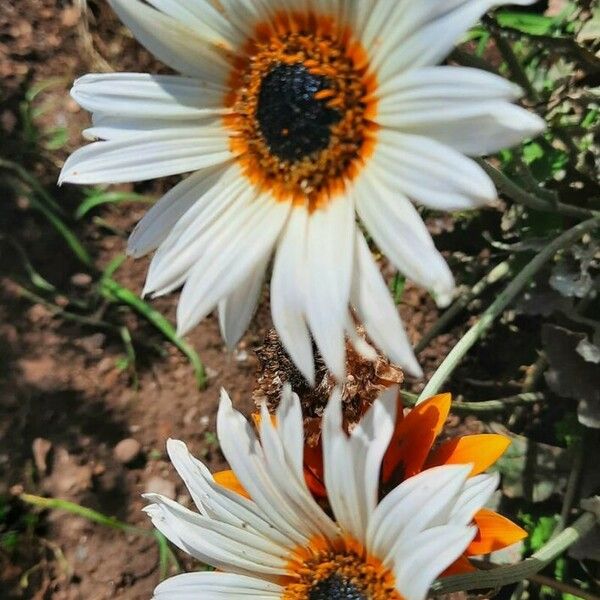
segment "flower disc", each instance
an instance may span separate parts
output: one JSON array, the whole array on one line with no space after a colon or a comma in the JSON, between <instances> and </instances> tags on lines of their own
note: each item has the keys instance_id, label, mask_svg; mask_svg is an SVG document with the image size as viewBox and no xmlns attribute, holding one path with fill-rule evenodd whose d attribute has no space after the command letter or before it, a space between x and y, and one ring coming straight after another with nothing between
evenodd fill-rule
<instances>
[{"instance_id":1,"label":"flower disc","mask_svg":"<svg viewBox=\"0 0 600 600\"><path fill-rule=\"evenodd\" d=\"M256 27L255 36L245 44L243 53L236 57L227 102L233 112L224 118L231 133L231 148L251 182L282 200L293 199L296 204L307 204L312 211L343 190L346 182L354 178L373 149L376 126L373 120L377 105L371 94L375 87L375 79L369 73L365 52L348 30L340 31L329 18L294 13L282 15L274 20L275 25L261 24Z\"/></svg>"}]
</instances>

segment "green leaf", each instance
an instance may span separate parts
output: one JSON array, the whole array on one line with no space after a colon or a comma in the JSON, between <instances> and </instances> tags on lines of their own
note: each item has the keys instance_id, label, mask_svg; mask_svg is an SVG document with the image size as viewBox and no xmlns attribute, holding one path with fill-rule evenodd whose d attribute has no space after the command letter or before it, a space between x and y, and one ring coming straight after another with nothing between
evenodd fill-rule
<instances>
[{"instance_id":1,"label":"green leaf","mask_svg":"<svg viewBox=\"0 0 600 600\"><path fill-rule=\"evenodd\" d=\"M563 16L553 17L549 17L530 13L506 11L500 11L495 14L500 26L514 29L530 35L539 36L551 35L560 25L563 20Z\"/></svg>"},{"instance_id":2,"label":"green leaf","mask_svg":"<svg viewBox=\"0 0 600 600\"><path fill-rule=\"evenodd\" d=\"M141 202L150 204L154 201L147 197L136 193L120 192L104 192L97 190L89 194L76 210L75 219L81 219L93 209L104 204L114 204L126 202Z\"/></svg>"},{"instance_id":3,"label":"green leaf","mask_svg":"<svg viewBox=\"0 0 600 600\"><path fill-rule=\"evenodd\" d=\"M47 133L49 137L45 144L45 149L52 151L57 150L63 148L66 144L68 140L68 130L64 127L60 127L49 131Z\"/></svg>"},{"instance_id":4,"label":"green leaf","mask_svg":"<svg viewBox=\"0 0 600 600\"><path fill-rule=\"evenodd\" d=\"M64 221L42 202L37 199L36 195L32 192L28 196L32 207L40 211L47 219L54 228L63 238L72 251L79 260L88 267L92 266L92 260L89 254L72 230L68 227Z\"/></svg>"},{"instance_id":5,"label":"green leaf","mask_svg":"<svg viewBox=\"0 0 600 600\"><path fill-rule=\"evenodd\" d=\"M546 516L540 517L530 533L529 544L532 551L538 551L552 536L552 534L558 523L559 517L555 515L553 516Z\"/></svg>"},{"instance_id":6,"label":"green leaf","mask_svg":"<svg viewBox=\"0 0 600 600\"><path fill-rule=\"evenodd\" d=\"M391 289L394 300L396 304L400 304L405 289L406 283L406 279L402 274L397 273L392 281L391 285Z\"/></svg>"},{"instance_id":7,"label":"green leaf","mask_svg":"<svg viewBox=\"0 0 600 600\"><path fill-rule=\"evenodd\" d=\"M25 502L43 509L51 509L62 510L79 516L96 523L116 529L128 532L142 533L147 534L149 532L130 525L110 516L105 515L97 511L66 500L53 498L46 498L24 493L20 495L20 499Z\"/></svg>"},{"instance_id":8,"label":"green leaf","mask_svg":"<svg viewBox=\"0 0 600 600\"><path fill-rule=\"evenodd\" d=\"M110 277L104 276L101 281L101 293L109 299L123 303L129 306L146 319L186 356L192 365L195 373L197 383L199 388L204 388L206 384L206 376L204 367L198 355L193 348L178 336L175 329L169 321L160 313L151 307L136 294L130 290L122 286Z\"/></svg>"}]
</instances>

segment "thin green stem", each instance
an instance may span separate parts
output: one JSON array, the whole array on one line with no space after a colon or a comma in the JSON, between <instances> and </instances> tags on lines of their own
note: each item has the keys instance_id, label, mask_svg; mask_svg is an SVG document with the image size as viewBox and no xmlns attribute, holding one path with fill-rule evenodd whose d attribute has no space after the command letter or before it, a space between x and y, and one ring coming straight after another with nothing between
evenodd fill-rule
<instances>
[{"instance_id":1,"label":"thin green stem","mask_svg":"<svg viewBox=\"0 0 600 600\"><path fill-rule=\"evenodd\" d=\"M599 597L593 593L582 589L573 585L571 585L543 575L537 574L529 578L531 581L539 585L547 586L563 594L568 594L583 600L599 600Z\"/></svg>"},{"instance_id":2,"label":"thin green stem","mask_svg":"<svg viewBox=\"0 0 600 600\"><path fill-rule=\"evenodd\" d=\"M478 589L498 589L506 585L520 582L533 576L559 556L572 545L593 529L597 523L597 516L587 511L569 527L562 531L558 536L551 540L529 558L517 564L499 567L488 571L480 571L466 575L452 576L436 581L431 589L432 593L441 594Z\"/></svg>"},{"instance_id":3,"label":"thin green stem","mask_svg":"<svg viewBox=\"0 0 600 600\"><path fill-rule=\"evenodd\" d=\"M588 446L590 438L590 430L580 424L581 438L577 446L570 474L569 475L561 509L560 520L553 533L554 538L568 525L572 509L578 496L581 479L589 448Z\"/></svg>"},{"instance_id":4,"label":"thin green stem","mask_svg":"<svg viewBox=\"0 0 600 600\"><path fill-rule=\"evenodd\" d=\"M505 61L514 80L517 83L526 91L527 95L530 99L535 101L539 100L539 96L530 81L518 58L515 54L510 43L501 32L496 31L492 31L492 35L496 43L497 47Z\"/></svg>"},{"instance_id":5,"label":"thin green stem","mask_svg":"<svg viewBox=\"0 0 600 600\"><path fill-rule=\"evenodd\" d=\"M461 401L454 401L451 406L451 411L456 414L478 415L481 419L486 415L507 411L515 407L542 402L545 398L544 393L523 393L517 395L491 400L477 402ZM418 403L418 396L407 392L401 391L401 395L404 403L407 407L412 407Z\"/></svg>"},{"instance_id":6,"label":"thin green stem","mask_svg":"<svg viewBox=\"0 0 600 600\"><path fill-rule=\"evenodd\" d=\"M509 263L505 261L495 267L484 277L469 291L458 298L454 304L443 314L440 317L426 333L415 347L415 353L417 354L426 348L433 339L445 331L448 326L461 311L466 308L471 301L479 296L490 286L507 276L510 271Z\"/></svg>"},{"instance_id":7,"label":"thin green stem","mask_svg":"<svg viewBox=\"0 0 600 600\"><path fill-rule=\"evenodd\" d=\"M3 168L12 171L17 174L19 178L29 185L32 190L47 202L48 205L52 207L53 210L60 214L65 214L62 208L37 180L36 178L29 174L27 170L17 163L0 158L0 168Z\"/></svg>"},{"instance_id":8,"label":"thin green stem","mask_svg":"<svg viewBox=\"0 0 600 600\"><path fill-rule=\"evenodd\" d=\"M202 389L206 386L207 382L206 372L203 364L195 350L177 334L170 322L160 313L151 307L134 293L127 288L121 285L110 277L104 276L101 281L101 291L104 296L111 300L120 302L129 306L149 321L155 327L188 358L194 370L198 387Z\"/></svg>"},{"instance_id":9,"label":"thin green stem","mask_svg":"<svg viewBox=\"0 0 600 600\"><path fill-rule=\"evenodd\" d=\"M118 327L98 319L88 317L76 314L66 310L49 301L20 285L16 283L19 294L24 298L35 304L41 304L50 310L53 315L62 317L66 320L72 321L87 326L109 330L118 332Z\"/></svg>"},{"instance_id":10,"label":"thin green stem","mask_svg":"<svg viewBox=\"0 0 600 600\"><path fill-rule=\"evenodd\" d=\"M45 510L62 510L81 517L93 522L129 533L133 533L148 536L154 535L153 530L148 530L136 527L123 522L113 517L106 516L92 509L87 508L69 501L55 498L49 498L23 493L18 496L24 502Z\"/></svg>"},{"instance_id":11,"label":"thin green stem","mask_svg":"<svg viewBox=\"0 0 600 600\"><path fill-rule=\"evenodd\" d=\"M600 216L583 222L568 230L546 246L511 282L479 319L460 340L434 374L421 394L418 402L420 402L436 394L466 354L471 348L491 326L495 320L524 289L541 268L554 257L557 252L577 241L584 235L600 226Z\"/></svg>"},{"instance_id":12,"label":"thin green stem","mask_svg":"<svg viewBox=\"0 0 600 600\"><path fill-rule=\"evenodd\" d=\"M490 177L496 186L499 192L505 195L518 204L525 206L534 210L549 212L554 212L568 216L578 218L588 219L592 217L600 216L600 212L570 205L559 202L554 202L543 198L535 194L529 192L520 187L503 173L482 159L475 159L476 161Z\"/></svg>"}]
</instances>

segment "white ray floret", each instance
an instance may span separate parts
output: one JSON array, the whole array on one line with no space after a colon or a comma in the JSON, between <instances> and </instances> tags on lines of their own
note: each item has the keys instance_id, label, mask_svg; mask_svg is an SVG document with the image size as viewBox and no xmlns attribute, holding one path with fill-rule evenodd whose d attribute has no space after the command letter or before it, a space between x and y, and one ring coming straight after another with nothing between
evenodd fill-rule
<instances>
[{"instance_id":1,"label":"white ray floret","mask_svg":"<svg viewBox=\"0 0 600 600\"><path fill-rule=\"evenodd\" d=\"M165 195L137 226L129 241L129 253L136 258L155 250L144 292L156 296L184 287L177 316L179 333L186 334L217 306L223 338L231 348L238 342L252 318L270 262L275 256L270 290L273 320L286 349L309 382L314 380L313 342L336 377L343 381L349 309L355 309L375 345L414 376L422 374L396 310L385 297L385 285L371 258L356 223L357 217L393 265L412 280L430 291L441 306L453 299L454 278L412 203L443 211L474 209L496 199L496 189L486 173L469 157L489 154L541 133L545 125L539 117L516 105L522 90L498 76L471 68L439 65L464 33L488 10L504 3L500 0L222 0L218 11L210 0L108 0L112 7L146 49L181 75L155 75L135 73L87 75L75 82L72 97L92 114L93 126L83 133L94 142L75 152L65 163L59 181L82 184L120 183L195 172ZM376 107L368 118L375 128L373 150L358 161L359 171L336 186L322 185L330 200L314 206L283 196L257 185L242 167L244 154L235 149L235 136L227 120L235 111L225 98L232 92L232 58L243 57L260 24L282 23L281 14L306 14L309 10L319 18L331 18L339 31L346 30L362 48L375 84L367 99ZM512 0L512 4L529 5L533 0Z\"/></svg>"},{"instance_id":2,"label":"white ray floret","mask_svg":"<svg viewBox=\"0 0 600 600\"><path fill-rule=\"evenodd\" d=\"M156 527L175 545L221 572L190 573L172 578L158 586L154 595L157 600L188 598L285 598L290 586L302 580L303 569L310 568L311 558L318 560L322 548L362 548L392 582L395 593L406 600L424 600L432 581L462 554L474 537L473 515L486 503L499 483L496 475L482 475L468 480L472 465L452 465L432 468L406 480L378 501L379 475L382 460L393 433L396 416L397 389L388 390L373 405L349 436L343 429L341 395L334 392L323 416L323 444L325 483L333 516L329 517L311 495L303 476L304 431L299 398L286 387L274 421L263 406L258 437L250 423L232 407L229 397L222 391L217 424L219 440L225 457L251 500L217 484L205 466L190 455L184 443L170 439L167 446L170 458L188 488L198 512L194 512L165 497L154 494L145 496L152 502L146 509Z\"/></svg>"}]
</instances>

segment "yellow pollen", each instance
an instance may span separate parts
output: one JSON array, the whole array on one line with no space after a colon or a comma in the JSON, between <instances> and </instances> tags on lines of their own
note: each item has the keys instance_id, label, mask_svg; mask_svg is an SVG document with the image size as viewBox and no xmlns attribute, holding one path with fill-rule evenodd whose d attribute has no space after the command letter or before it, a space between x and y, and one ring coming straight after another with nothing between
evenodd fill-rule
<instances>
[{"instance_id":1,"label":"yellow pollen","mask_svg":"<svg viewBox=\"0 0 600 600\"><path fill-rule=\"evenodd\" d=\"M337 600L403 600L396 589L394 575L376 559L368 556L358 543L351 539L341 540L333 547L322 540L313 540L309 548L298 549L295 554L296 558L290 562L289 569L292 577L285 588L282 596L282 600L318 600L331 598Z\"/></svg>"}]
</instances>

